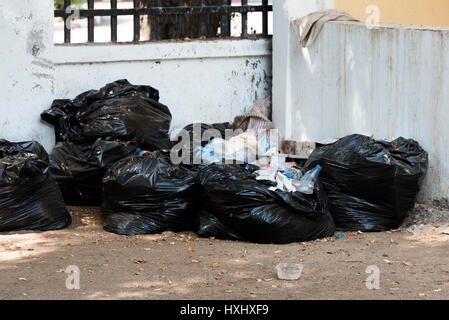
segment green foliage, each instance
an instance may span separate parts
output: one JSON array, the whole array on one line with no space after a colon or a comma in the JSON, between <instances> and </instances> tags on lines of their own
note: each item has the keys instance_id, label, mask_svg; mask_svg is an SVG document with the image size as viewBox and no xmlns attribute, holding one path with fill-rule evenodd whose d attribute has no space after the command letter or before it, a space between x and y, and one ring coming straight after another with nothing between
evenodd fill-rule
<instances>
[{"instance_id":1,"label":"green foliage","mask_svg":"<svg viewBox=\"0 0 449 320\"><path fill-rule=\"evenodd\" d=\"M55 8L56 10L60 10L64 9L64 0L55 0ZM73 0L71 1L72 5L80 5L87 2L85 1L87 0Z\"/></svg>"}]
</instances>

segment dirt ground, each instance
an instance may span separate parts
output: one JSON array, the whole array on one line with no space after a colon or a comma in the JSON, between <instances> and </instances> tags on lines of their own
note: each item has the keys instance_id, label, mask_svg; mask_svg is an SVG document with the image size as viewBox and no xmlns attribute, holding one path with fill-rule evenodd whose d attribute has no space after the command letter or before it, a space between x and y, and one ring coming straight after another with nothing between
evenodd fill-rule
<instances>
[{"instance_id":1,"label":"dirt ground","mask_svg":"<svg viewBox=\"0 0 449 320\"><path fill-rule=\"evenodd\" d=\"M209 239L200 239L192 233L165 233L161 235L126 237L105 232L102 228L98 208L70 208L75 221L70 228L59 231L42 233L26 232L0 234L0 299L185 299L189 300L218 299L257 300L276 299L449 299L449 229L447 224L437 226L431 224L418 227L413 232L409 229L383 233L344 233L342 238L336 237L308 243L297 243L286 245L264 245ZM274 267L281 262L301 263L305 268L299 281L279 281ZM68 275L64 272L68 266L77 266L80 271L80 290L69 290L65 287ZM367 290L366 279L371 275L366 272L368 266L377 266L380 271L380 288L376 290Z\"/></svg>"}]
</instances>

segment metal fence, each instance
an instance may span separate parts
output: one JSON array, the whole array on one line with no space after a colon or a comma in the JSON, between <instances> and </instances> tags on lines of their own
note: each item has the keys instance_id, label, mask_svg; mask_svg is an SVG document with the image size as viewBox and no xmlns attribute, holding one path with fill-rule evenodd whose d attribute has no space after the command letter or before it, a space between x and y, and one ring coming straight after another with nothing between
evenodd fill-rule
<instances>
[{"instance_id":1,"label":"metal fence","mask_svg":"<svg viewBox=\"0 0 449 320\"><path fill-rule=\"evenodd\" d=\"M231 37L231 17L236 14L241 14L242 33L240 37L263 36L268 36L268 13L273 10L268 0L261 0L261 4L255 5L249 5L247 0L241 0L239 4L232 4L230 0L214 0L215 3L223 2L219 5L209 5L211 0L177 0L177 6L164 6L163 0L133 0L134 7L129 9L117 9L117 0L110 0L110 9L94 9L94 0L87 0L87 9L80 9L75 13L81 18L87 18L87 42L95 42L94 35L95 23L94 18L99 16L104 17L110 17L111 42L117 42L117 16L134 16L134 22L133 41L148 40L175 39L188 38L207 38L212 36L207 31L210 17L218 18L216 36ZM64 19L64 43L71 43L71 32L70 23L66 22L73 17L74 10L71 6L71 0L64 0L64 10L55 10L53 15ZM262 12L262 33L257 35L248 34L248 13ZM142 37L143 27L143 17L147 17L146 23L158 20L159 22L149 28L152 35ZM163 37L161 29L170 23L176 34ZM166 17L176 17L168 21Z\"/></svg>"}]
</instances>

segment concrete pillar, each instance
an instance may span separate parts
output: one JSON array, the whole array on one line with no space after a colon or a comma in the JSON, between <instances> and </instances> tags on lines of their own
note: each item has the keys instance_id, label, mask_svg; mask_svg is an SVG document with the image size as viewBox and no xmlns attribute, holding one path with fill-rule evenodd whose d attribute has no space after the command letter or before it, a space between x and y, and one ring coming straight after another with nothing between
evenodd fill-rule
<instances>
[{"instance_id":1,"label":"concrete pillar","mask_svg":"<svg viewBox=\"0 0 449 320\"><path fill-rule=\"evenodd\" d=\"M291 88L290 73L290 61L291 57L290 52L290 43L291 39L290 26L291 21L306 15L312 12L329 8L334 8L334 0L277 0L273 2L274 19L273 42L273 113L274 121L281 133L285 139L291 139L293 135L292 129L294 125L291 120L293 111L290 91L295 88Z\"/></svg>"},{"instance_id":2,"label":"concrete pillar","mask_svg":"<svg viewBox=\"0 0 449 320\"><path fill-rule=\"evenodd\" d=\"M22 0L18 1L0 1L0 64L1 68L0 77L0 138L16 141L23 140L36 140L42 143L48 150L54 146L54 135L51 128L40 122L40 114L43 109L50 106L53 99L53 81L54 77L53 56L53 30L54 26L53 9L53 0ZM37 127L36 123L41 123Z\"/></svg>"}]
</instances>

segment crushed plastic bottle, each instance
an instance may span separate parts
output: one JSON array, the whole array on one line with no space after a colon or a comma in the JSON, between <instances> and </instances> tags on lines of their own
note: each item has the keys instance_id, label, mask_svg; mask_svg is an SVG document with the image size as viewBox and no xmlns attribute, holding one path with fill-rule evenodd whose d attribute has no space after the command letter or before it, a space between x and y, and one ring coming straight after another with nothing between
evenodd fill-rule
<instances>
[{"instance_id":1,"label":"crushed plastic bottle","mask_svg":"<svg viewBox=\"0 0 449 320\"><path fill-rule=\"evenodd\" d=\"M278 274L278 278L281 280L290 280L290 281L294 280L298 280L301 276L304 266L300 264L284 263L280 263L280 264L276 266L276 269Z\"/></svg>"},{"instance_id":2,"label":"crushed plastic bottle","mask_svg":"<svg viewBox=\"0 0 449 320\"><path fill-rule=\"evenodd\" d=\"M317 165L316 168L313 169L306 173L302 178L302 179L293 183L296 188L297 191L300 192L304 194L309 194L309 195L314 193L314 187L316 182L317 182L319 175L322 170L321 166Z\"/></svg>"},{"instance_id":3,"label":"crushed plastic bottle","mask_svg":"<svg viewBox=\"0 0 449 320\"><path fill-rule=\"evenodd\" d=\"M303 176L301 170L297 169L293 167L292 168L288 168L288 169L284 171L284 175L288 178L294 180L301 180L302 176Z\"/></svg>"}]
</instances>

